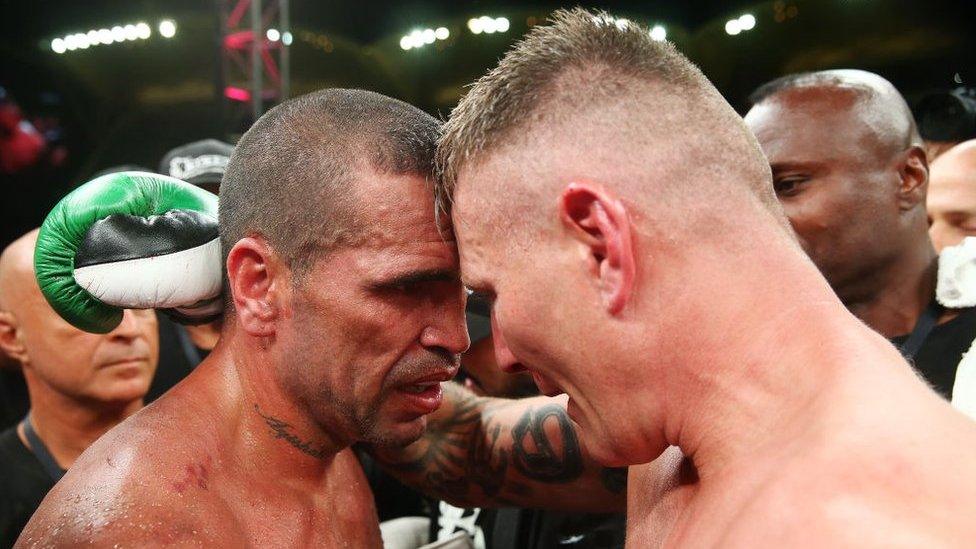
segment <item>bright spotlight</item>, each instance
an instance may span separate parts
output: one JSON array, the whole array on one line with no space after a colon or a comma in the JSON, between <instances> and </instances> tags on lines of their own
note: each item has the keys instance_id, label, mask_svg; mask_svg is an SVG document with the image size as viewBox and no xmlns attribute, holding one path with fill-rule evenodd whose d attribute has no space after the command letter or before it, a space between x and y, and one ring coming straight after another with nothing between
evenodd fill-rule
<instances>
[{"instance_id":1,"label":"bright spotlight","mask_svg":"<svg viewBox=\"0 0 976 549\"><path fill-rule=\"evenodd\" d=\"M75 38L76 44L79 49L87 49L91 45L88 40L87 35L82 33L74 34Z\"/></svg>"},{"instance_id":2,"label":"bright spotlight","mask_svg":"<svg viewBox=\"0 0 976 549\"><path fill-rule=\"evenodd\" d=\"M741 30L740 22L736 19L730 20L725 24L725 32L730 35L736 35L740 33L742 29Z\"/></svg>"},{"instance_id":3,"label":"bright spotlight","mask_svg":"<svg viewBox=\"0 0 976 549\"><path fill-rule=\"evenodd\" d=\"M98 37L100 42L107 45L113 43L114 40L111 31L104 28L97 31Z\"/></svg>"},{"instance_id":4,"label":"bright spotlight","mask_svg":"<svg viewBox=\"0 0 976 549\"><path fill-rule=\"evenodd\" d=\"M112 37L113 41L117 42L121 42L126 39L125 30L120 26L115 26L110 30Z\"/></svg>"},{"instance_id":5,"label":"bright spotlight","mask_svg":"<svg viewBox=\"0 0 976 549\"><path fill-rule=\"evenodd\" d=\"M100 43L100 39L97 30L91 30L86 33L86 37L88 41L91 45L97 45Z\"/></svg>"},{"instance_id":6,"label":"bright spotlight","mask_svg":"<svg viewBox=\"0 0 976 549\"><path fill-rule=\"evenodd\" d=\"M54 52L58 54L63 54L66 50L66 46L64 40L61 38L54 38L51 43L51 47Z\"/></svg>"},{"instance_id":7,"label":"bright spotlight","mask_svg":"<svg viewBox=\"0 0 976 549\"><path fill-rule=\"evenodd\" d=\"M430 44L435 41L436 37L434 30L429 28L422 31L421 35L422 39L425 44Z\"/></svg>"},{"instance_id":8,"label":"bright spotlight","mask_svg":"<svg viewBox=\"0 0 976 549\"><path fill-rule=\"evenodd\" d=\"M293 41L293 37L291 33L287 31L283 33L282 34L281 39L283 44L287 46L291 45Z\"/></svg>"},{"instance_id":9,"label":"bright spotlight","mask_svg":"<svg viewBox=\"0 0 976 549\"><path fill-rule=\"evenodd\" d=\"M124 26L124 32L126 40L135 41L138 37L138 32L135 26L136 25L128 24Z\"/></svg>"},{"instance_id":10,"label":"bright spotlight","mask_svg":"<svg viewBox=\"0 0 976 549\"><path fill-rule=\"evenodd\" d=\"M495 25L497 31L503 33L508 31L510 27L510 23L508 19L504 17L499 17L494 20Z\"/></svg>"},{"instance_id":11,"label":"bright spotlight","mask_svg":"<svg viewBox=\"0 0 976 549\"><path fill-rule=\"evenodd\" d=\"M485 16L478 18L480 19L483 31L488 34L491 34L497 31L498 29L497 23L495 19Z\"/></svg>"},{"instance_id":12,"label":"bright spotlight","mask_svg":"<svg viewBox=\"0 0 976 549\"><path fill-rule=\"evenodd\" d=\"M136 26L137 37L140 39L146 39L150 38L152 32L150 27L144 22L139 22Z\"/></svg>"},{"instance_id":13,"label":"bright spotlight","mask_svg":"<svg viewBox=\"0 0 976 549\"><path fill-rule=\"evenodd\" d=\"M659 41L663 41L667 38L667 33L665 27L661 25L655 25L650 29L649 34L652 40Z\"/></svg>"},{"instance_id":14,"label":"bright spotlight","mask_svg":"<svg viewBox=\"0 0 976 549\"><path fill-rule=\"evenodd\" d=\"M482 19L478 18L473 18L468 20L467 25L470 31L474 34L479 34L484 31Z\"/></svg>"},{"instance_id":15,"label":"bright spotlight","mask_svg":"<svg viewBox=\"0 0 976 549\"><path fill-rule=\"evenodd\" d=\"M410 36L403 36L400 40L399 44L400 44L401 49L405 50L405 51L409 50L413 48L413 42Z\"/></svg>"},{"instance_id":16,"label":"bright spotlight","mask_svg":"<svg viewBox=\"0 0 976 549\"><path fill-rule=\"evenodd\" d=\"M160 35L166 38L172 38L176 33L177 28L175 22L168 20L163 20L159 23L158 28Z\"/></svg>"},{"instance_id":17,"label":"bright spotlight","mask_svg":"<svg viewBox=\"0 0 976 549\"><path fill-rule=\"evenodd\" d=\"M443 40L447 39L450 35L450 30L445 27L438 27L435 31L435 37L439 40Z\"/></svg>"},{"instance_id":18,"label":"bright spotlight","mask_svg":"<svg viewBox=\"0 0 976 549\"><path fill-rule=\"evenodd\" d=\"M266 32L267 39L273 42L277 42L280 38L280 33L277 29L273 28L269 28Z\"/></svg>"},{"instance_id":19,"label":"bright spotlight","mask_svg":"<svg viewBox=\"0 0 976 549\"><path fill-rule=\"evenodd\" d=\"M64 45L66 50L71 51L77 49L77 45L75 41L74 35L69 35L64 38Z\"/></svg>"},{"instance_id":20,"label":"bright spotlight","mask_svg":"<svg viewBox=\"0 0 976 549\"><path fill-rule=\"evenodd\" d=\"M739 27L744 31L748 31L754 28L756 24L756 18L751 14L744 14L738 18Z\"/></svg>"}]
</instances>

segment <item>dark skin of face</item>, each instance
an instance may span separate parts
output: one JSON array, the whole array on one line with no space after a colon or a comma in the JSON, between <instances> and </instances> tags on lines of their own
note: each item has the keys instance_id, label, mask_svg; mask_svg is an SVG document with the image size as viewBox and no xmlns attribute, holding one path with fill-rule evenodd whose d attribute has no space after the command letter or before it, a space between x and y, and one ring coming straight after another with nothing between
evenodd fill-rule
<instances>
[{"instance_id":1,"label":"dark skin of face","mask_svg":"<svg viewBox=\"0 0 976 549\"><path fill-rule=\"evenodd\" d=\"M758 139L771 165L776 193L804 249L844 301L857 299L863 285L872 286L874 278L891 264L906 247L926 245L926 234L906 229L899 189L901 182L897 165L901 157L889 141L878 135L866 121L853 93L815 88L782 92L757 106L748 114L746 120Z\"/></svg>"}]
</instances>

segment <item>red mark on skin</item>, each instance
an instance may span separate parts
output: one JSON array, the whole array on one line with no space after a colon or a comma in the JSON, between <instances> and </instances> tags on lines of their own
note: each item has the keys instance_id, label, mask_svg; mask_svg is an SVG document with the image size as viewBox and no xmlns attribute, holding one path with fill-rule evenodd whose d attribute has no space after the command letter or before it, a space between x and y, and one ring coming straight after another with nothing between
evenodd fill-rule
<instances>
[{"instance_id":1,"label":"red mark on skin","mask_svg":"<svg viewBox=\"0 0 976 549\"><path fill-rule=\"evenodd\" d=\"M212 466L212 456L207 456L203 462L195 464L187 464L181 477L172 483L174 489L181 494L188 488L195 485L199 488L206 490L208 489L209 471Z\"/></svg>"}]
</instances>

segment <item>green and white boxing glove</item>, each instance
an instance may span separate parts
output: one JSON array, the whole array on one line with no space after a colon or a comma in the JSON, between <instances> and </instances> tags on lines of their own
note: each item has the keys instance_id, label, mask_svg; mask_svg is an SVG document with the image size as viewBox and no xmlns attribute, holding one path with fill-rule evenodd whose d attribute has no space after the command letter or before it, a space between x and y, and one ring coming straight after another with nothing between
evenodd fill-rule
<instances>
[{"instance_id":1,"label":"green and white boxing glove","mask_svg":"<svg viewBox=\"0 0 976 549\"><path fill-rule=\"evenodd\" d=\"M124 309L160 309L182 323L197 324L216 320L221 315L222 261L219 242L216 195L171 177L143 172L119 172L97 178L77 188L61 200L48 215L41 227L34 255L35 274L42 292L49 303L68 322L85 331L107 334L121 322Z\"/></svg>"}]
</instances>

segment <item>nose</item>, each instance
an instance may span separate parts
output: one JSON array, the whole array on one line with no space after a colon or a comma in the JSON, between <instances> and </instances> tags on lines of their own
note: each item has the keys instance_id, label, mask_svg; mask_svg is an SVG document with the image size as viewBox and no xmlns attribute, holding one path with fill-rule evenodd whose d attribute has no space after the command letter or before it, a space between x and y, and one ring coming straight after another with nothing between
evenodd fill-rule
<instances>
[{"instance_id":1,"label":"nose","mask_svg":"<svg viewBox=\"0 0 976 549\"><path fill-rule=\"evenodd\" d=\"M422 346L430 348L441 348L453 355L458 355L466 351L470 344L465 317L465 301L466 295L462 287L456 294L441 302L440 306L433 308L428 324L421 333L420 342Z\"/></svg>"},{"instance_id":2,"label":"nose","mask_svg":"<svg viewBox=\"0 0 976 549\"><path fill-rule=\"evenodd\" d=\"M150 310L141 310L137 311L129 309L123 311L123 318L119 325L109 333L109 337L121 339L134 339L144 335L143 326L143 317L156 314Z\"/></svg>"},{"instance_id":3,"label":"nose","mask_svg":"<svg viewBox=\"0 0 976 549\"><path fill-rule=\"evenodd\" d=\"M501 332L498 326L497 318L493 310L491 317L491 324L493 344L497 363L504 372L512 374L526 371L526 368L521 364L507 345Z\"/></svg>"}]
</instances>

